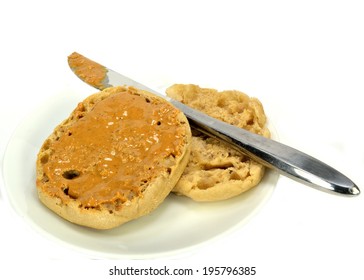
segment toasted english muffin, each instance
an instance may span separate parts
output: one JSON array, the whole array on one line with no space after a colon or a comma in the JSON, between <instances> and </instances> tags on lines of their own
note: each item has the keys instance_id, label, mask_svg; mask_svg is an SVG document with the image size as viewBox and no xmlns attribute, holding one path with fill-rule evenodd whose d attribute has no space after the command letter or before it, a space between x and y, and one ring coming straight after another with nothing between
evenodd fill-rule
<instances>
[{"instance_id":1,"label":"toasted english muffin","mask_svg":"<svg viewBox=\"0 0 364 280\"><path fill-rule=\"evenodd\" d=\"M40 200L50 209L65 219L73 223L98 229L109 229L147 214L154 210L168 195L180 177L188 161L190 151L191 131L185 115L166 101L147 92L130 87L116 87L106 89L90 96L78 104L70 116L54 129L53 133L45 140L38 154L36 165L36 184Z\"/></svg>"},{"instance_id":2,"label":"toasted english muffin","mask_svg":"<svg viewBox=\"0 0 364 280\"><path fill-rule=\"evenodd\" d=\"M186 168L177 184L173 190L175 193L189 197L197 201L215 201L227 199L238 195L248 190L257 185L261 180L264 174L265 168L260 164L225 144L213 138L204 135L192 129L191 155ZM266 126L266 117L261 102L255 98L251 98L242 92L236 91L218 91L214 89L202 88L196 85L191 85L175 84L166 90L167 95L185 104L216 118L238 127L243 128L266 137L270 137L270 133Z\"/></svg>"}]
</instances>

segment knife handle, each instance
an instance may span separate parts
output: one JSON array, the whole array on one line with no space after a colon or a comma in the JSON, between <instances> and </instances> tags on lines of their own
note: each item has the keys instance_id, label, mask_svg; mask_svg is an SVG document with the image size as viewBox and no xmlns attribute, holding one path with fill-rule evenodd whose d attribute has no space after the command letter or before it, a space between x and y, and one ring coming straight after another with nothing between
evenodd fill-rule
<instances>
[{"instance_id":1,"label":"knife handle","mask_svg":"<svg viewBox=\"0 0 364 280\"><path fill-rule=\"evenodd\" d=\"M276 170L283 175L287 176L300 182L320 190L327 192L345 195L358 195L361 191L351 180L341 173L328 165L300 151L268 138L253 133L208 116L171 98L169 101L185 113L192 127L201 132L224 141L253 159L268 167Z\"/></svg>"}]
</instances>

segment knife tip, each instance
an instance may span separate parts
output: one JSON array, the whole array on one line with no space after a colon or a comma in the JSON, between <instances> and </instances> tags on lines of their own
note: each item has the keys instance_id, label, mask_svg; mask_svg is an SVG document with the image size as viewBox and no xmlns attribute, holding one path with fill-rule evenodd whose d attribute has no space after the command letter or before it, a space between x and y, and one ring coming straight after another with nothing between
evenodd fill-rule
<instances>
[{"instance_id":1,"label":"knife tip","mask_svg":"<svg viewBox=\"0 0 364 280\"><path fill-rule=\"evenodd\" d=\"M76 52L74 52L68 56L68 64L71 69L74 73L77 76L83 81L88 84L100 90L102 90L110 86L108 84L108 79L107 75L108 69L102 65L96 62L91 60L84 56Z\"/></svg>"},{"instance_id":2,"label":"knife tip","mask_svg":"<svg viewBox=\"0 0 364 280\"><path fill-rule=\"evenodd\" d=\"M355 185L351 188L349 189L351 190L349 190L352 195L356 195L356 196L360 194L360 189Z\"/></svg>"}]
</instances>

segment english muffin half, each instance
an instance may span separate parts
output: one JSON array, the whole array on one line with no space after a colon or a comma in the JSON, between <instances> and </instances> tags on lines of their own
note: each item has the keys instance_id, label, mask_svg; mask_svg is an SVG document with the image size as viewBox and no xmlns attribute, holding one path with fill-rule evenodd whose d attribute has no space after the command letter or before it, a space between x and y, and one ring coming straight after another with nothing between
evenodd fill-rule
<instances>
[{"instance_id":1,"label":"english muffin half","mask_svg":"<svg viewBox=\"0 0 364 280\"><path fill-rule=\"evenodd\" d=\"M185 115L166 101L147 92L130 87L115 87L106 89L90 96L78 104L70 116L54 129L53 133L46 139L39 152L36 163L36 184L40 200L50 209L70 222L81 225L98 229L109 229L147 214L154 210L168 195L179 179L189 159L191 134L189 125Z\"/></svg>"},{"instance_id":2,"label":"english muffin half","mask_svg":"<svg viewBox=\"0 0 364 280\"><path fill-rule=\"evenodd\" d=\"M258 185L262 178L265 170L263 166L248 157L225 144L213 138L204 135L192 129L191 155L187 166L173 191L178 194L187 196L197 201L215 201L227 199L238 195ZM257 99L238 91L218 91L214 89L202 88L196 85L191 85L177 84L170 87L166 90L167 95L185 104L203 112L213 117L238 127L243 128L266 137L270 137L270 133L266 126L266 117L261 102Z\"/></svg>"}]
</instances>

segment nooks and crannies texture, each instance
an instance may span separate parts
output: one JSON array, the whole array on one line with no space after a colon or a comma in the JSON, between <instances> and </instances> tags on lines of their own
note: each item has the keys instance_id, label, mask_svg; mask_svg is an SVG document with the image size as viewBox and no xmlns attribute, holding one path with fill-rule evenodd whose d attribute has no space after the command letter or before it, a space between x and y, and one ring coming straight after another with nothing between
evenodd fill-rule
<instances>
[{"instance_id":1,"label":"nooks and crannies texture","mask_svg":"<svg viewBox=\"0 0 364 280\"><path fill-rule=\"evenodd\" d=\"M238 195L258 185L262 178L265 170L263 166L225 144L215 139L205 136L192 129L191 155L188 164L176 186L173 190L175 193L187 196L197 201L215 201L227 199ZM177 84L170 87L166 90L167 95L185 104L216 118L238 127L243 128L266 137L270 137L270 133L266 126L266 117L261 103L257 98L252 98L241 92L237 91L218 91L214 89L202 88L196 85L190 85Z\"/></svg>"}]
</instances>

